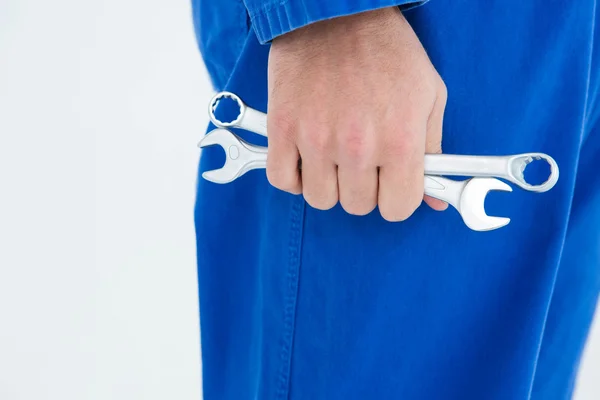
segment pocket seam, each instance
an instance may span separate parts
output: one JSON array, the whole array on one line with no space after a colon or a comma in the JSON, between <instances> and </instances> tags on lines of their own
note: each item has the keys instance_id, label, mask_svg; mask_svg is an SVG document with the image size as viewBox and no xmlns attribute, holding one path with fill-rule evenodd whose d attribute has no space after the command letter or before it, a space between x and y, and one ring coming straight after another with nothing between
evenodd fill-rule
<instances>
[{"instance_id":1,"label":"pocket seam","mask_svg":"<svg viewBox=\"0 0 600 400\"><path fill-rule=\"evenodd\" d=\"M289 395L291 366L292 354L295 331L299 278L301 262L301 252L305 213L305 202L300 196L293 200L291 209L289 257L287 275L286 273L287 291L284 308L284 316L283 341L280 353L281 366L278 376L278 382L276 394L276 399L281 400L287 399Z\"/></svg>"}]
</instances>

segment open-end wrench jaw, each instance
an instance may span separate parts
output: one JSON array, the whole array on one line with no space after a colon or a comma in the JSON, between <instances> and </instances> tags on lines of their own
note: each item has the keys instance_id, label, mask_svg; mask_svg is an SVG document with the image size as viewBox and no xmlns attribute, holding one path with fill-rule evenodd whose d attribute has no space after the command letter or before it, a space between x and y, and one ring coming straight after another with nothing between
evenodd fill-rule
<instances>
[{"instance_id":1,"label":"open-end wrench jaw","mask_svg":"<svg viewBox=\"0 0 600 400\"><path fill-rule=\"evenodd\" d=\"M467 227L475 231L488 231L497 229L507 225L511 219L502 217L488 216L485 211L485 200L488 193L495 190L502 191L511 192L512 188L506 183L495 178L490 178L476 177L466 180L458 181L439 176L425 175L425 194L446 202L453 206L459 213Z\"/></svg>"},{"instance_id":2,"label":"open-end wrench jaw","mask_svg":"<svg viewBox=\"0 0 600 400\"><path fill-rule=\"evenodd\" d=\"M478 177L463 181L454 181L442 177L430 176L425 176L425 193L429 195L448 202L457 209L465 224L471 229L477 231L488 231L500 228L510 223L510 218L488 216L485 211L485 200L488 193L493 190L511 192L512 188L507 184L497 179ZM232 182L252 169L266 168L267 148L250 144L226 129L215 129L209 133L199 142L198 146L203 149L212 146L219 146L225 151L225 164L220 168L203 172L202 177L212 183L224 184Z\"/></svg>"},{"instance_id":3,"label":"open-end wrench jaw","mask_svg":"<svg viewBox=\"0 0 600 400\"><path fill-rule=\"evenodd\" d=\"M512 188L504 182L494 178L473 178L468 181L464 187L457 208L467 226L471 229L477 231L488 231L498 229L507 225L510 223L510 218L490 216L485 213L485 201L487 194L491 191L497 191L512 192Z\"/></svg>"},{"instance_id":4,"label":"open-end wrench jaw","mask_svg":"<svg viewBox=\"0 0 600 400\"><path fill-rule=\"evenodd\" d=\"M232 182L252 169L262 168L266 167L267 148L253 145L245 141L226 129L215 129L204 136L197 146L202 149L212 146L219 146L225 151L225 164L221 168L203 172L202 177L207 180L214 183L223 184Z\"/></svg>"}]
</instances>

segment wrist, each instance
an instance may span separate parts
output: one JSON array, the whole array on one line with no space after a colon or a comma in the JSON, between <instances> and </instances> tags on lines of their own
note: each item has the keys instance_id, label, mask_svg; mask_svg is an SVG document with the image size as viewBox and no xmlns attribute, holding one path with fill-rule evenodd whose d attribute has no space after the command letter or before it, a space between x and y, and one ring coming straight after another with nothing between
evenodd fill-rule
<instances>
[{"instance_id":1,"label":"wrist","mask_svg":"<svg viewBox=\"0 0 600 400\"><path fill-rule=\"evenodd\" d=\"M392 6L334 18L313 23L293 31L287 33L274 39L272 43L281 42L287 42L298 39L322 39L333 36L351 37L356 35L375 34L383 32L392 24L404 22L406 21L400 9L396 6Z\"/></svg>"}]
</instances>

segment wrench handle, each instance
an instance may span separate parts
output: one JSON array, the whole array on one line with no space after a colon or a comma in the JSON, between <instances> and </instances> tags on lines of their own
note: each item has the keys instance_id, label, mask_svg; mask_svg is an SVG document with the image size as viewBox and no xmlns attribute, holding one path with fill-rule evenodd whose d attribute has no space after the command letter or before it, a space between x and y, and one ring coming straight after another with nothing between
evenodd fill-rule
<instances>
[{"instance_id":1,"label":"wrench handle","mask_svg":"<svg viewBox=\"0 0 600 400\"><path fill-rule=\"evenodd\" d=\"M517 155L501 156L483 156L440 154L429 154L425 156L425 174L434 175L482 177L493 177L507 180L526 190L540 193L550 190L557 182L559 178L559 169L555 160L547 154L541 153L526 153ZM531 184L526 181L524 175L524 171L528 164L536 160L543 160L550 165L550 174L547 180L541 184Z\"/></svg>"},{"instance_id":2,"label":"wrench handle","mask_svg":"<svg viewBox=\"0 0 600 400\"><path fill-rule=\"evenodd\" d=\"M482 177L491 177L508 178L509 172L509 158L505 156L478 156L464 155L442 154L429 154L425 156L425 174L432 175L465 176L473 177L477 176Z\"/></svg>"},{"instance_id":3,"label":"wrench handle","mask_svg":"<svg viewBox=\"0 0 600 400\"><path fill-rule=\"evenodd\" d=\"M558 165L552 157L541 153L528 153L523 154L504 156L485 156L438 154L431 154L425 155L425 175L463 176L472 177L493 177L505 179L528 191L543 192L550 190L558 181L559 173ZM236 94L229 92L220 92L213 97L209 106L209 113L211 120L217 127L224 128L233 127L246 130L267 137L267 114L249 107ZM523 171L531 161L544 159L551 166L551 174L545 183L533 186L524 180ZM216 118L215 111L219 101L224 98L229 98L237 101L239 112L237 118L232 121L221 121Z\"/></svg>"},{"instance_id":4,"label":"wrench handle","mask_svg":"<svg viewBox=\"0 0 600 400\"><path fill-rule=\"evenodd\" d=\"M456 208L460 212L460 197L467 181L456 181L438 176L433 176L425 175L424 180L424 194L429 196L446 202Z\"/></svg>"},{"instance_id":5,"label":"wrench handle","mask_svg":"<svg viewBox=\"0 0 600 400\"><path fill-rule=\"evenodd\" d=\"M265 137L267 136L267 114L264 113L246 106L242 110L242 115L239 121L236 125L236 127L252 132L256 133Z\"/></svg>"}]
</instances>

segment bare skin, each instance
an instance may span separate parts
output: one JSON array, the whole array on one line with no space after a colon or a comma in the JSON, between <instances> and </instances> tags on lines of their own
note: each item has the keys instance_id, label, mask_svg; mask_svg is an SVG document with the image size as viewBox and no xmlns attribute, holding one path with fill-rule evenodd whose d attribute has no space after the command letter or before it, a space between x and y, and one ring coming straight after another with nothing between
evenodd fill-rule
<instances>
[{"instance_id":1,"label":"bare skin","mask_svg":"<svg viewBox=\"0 0 600 400\"><path fill-rule=\"evenodd\" d=\"M418 38L398 8L393 7L315 23L273 40L269 61L269 88L268 117L269 149L267 165L267 175L271 184L279 189L296 194L302 193L308 204L317 209L330 209L339 202L349 214L366 215L378 206L381 214L387 221L402 221L411 216L423 200L424 154L441 152L442 124L447 95L445 84L431 63ZM448 204L425 196L425 203L437 210L444 210ZM301 157L303 169L296 168Z\"/></svg>"}]
</instances>

